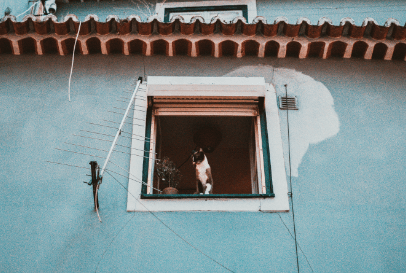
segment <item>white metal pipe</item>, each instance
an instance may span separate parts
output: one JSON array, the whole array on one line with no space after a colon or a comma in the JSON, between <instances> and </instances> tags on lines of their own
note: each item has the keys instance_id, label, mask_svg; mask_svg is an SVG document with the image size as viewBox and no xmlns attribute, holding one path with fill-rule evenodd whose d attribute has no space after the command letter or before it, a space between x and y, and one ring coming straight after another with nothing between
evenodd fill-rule
<instances>
[{"instance_id":1,"label":"white metal pipe","mask_svg":"<svg viewBox=\"0 0 406 273\"><path fill-rule=\"evenodd\" d=\"M142 82L142 78L139 78L136 86L130 101L126 110L124 114L123 118L121 122L118 130L113 141L112 145L110 149L107 157L100 173L100 177L102 178L107 165L113 151L117 142L119 136L120 136L122 128L123 127L125 123L125 119L126 119L129 112L132 104L133 104L136 94L139 88L140 83Z\"/></svg>"}]
</instances>

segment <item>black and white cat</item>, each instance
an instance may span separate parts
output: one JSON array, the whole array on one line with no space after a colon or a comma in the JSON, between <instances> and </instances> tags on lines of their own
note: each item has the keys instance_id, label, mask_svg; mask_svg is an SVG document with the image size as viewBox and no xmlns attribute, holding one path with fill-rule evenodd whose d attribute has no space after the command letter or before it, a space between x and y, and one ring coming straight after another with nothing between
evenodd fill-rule
<instances>
[{"instance_id":1,"label":"black and white cat","mask_svg":"<svg viewBox=\"0 0 406 273\"><path fill-rule=\"evenodd\" d=\"M213 182L210 165L209 164L207 158L204 153L201 147L199 151L194 151L193 156L193 165L195 166L196 174L196 184L197 190L194 194L211 194L213 190Z\"/></svg>"}]
</instances>

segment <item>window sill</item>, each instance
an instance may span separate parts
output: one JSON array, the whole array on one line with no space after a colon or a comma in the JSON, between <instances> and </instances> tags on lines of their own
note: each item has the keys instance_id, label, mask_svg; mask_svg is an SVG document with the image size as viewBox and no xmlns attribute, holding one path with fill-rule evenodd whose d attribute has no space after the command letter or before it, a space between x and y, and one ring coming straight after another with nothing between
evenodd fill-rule
<instances>
[{"instance_id":1,"label":"window sill","mask_svg":"<svg viewBox=\"0 0 406 273\"><path fill-rule=\"evenodd\" d=\"M201 194L165 194L167 195L159 194L141 194L141 199L184 199L188 198L195 199L209 199L230 198L244 198L242 199L249 198L266 198L275 197L275 195L273 194L205 194L207 195Z\"/></svg>"},{"instance_id":2,"label":"window sill","mask_svg":"<svg viewBox=\"0 0 406 273\"><path fill-rule=\"evenodd\" d=\"M179 195L167 195L162 198L162 195L154 195L160 198L152 198L152 195L141 194L140 198L138 201L134 198L132 207L127 209L129 211L135 211L144 212L148 211L171 212L195 212L199 211L212 212L243 212L241 211L248 212L285 212L289 211L289 206L287 202L288 198L287 193L285 196L271 197L268 195L256 195L250 194L246 199L244 195L229 195L234 197L224 198L219 198L208 195L194 195L189 198L179 198ZM172 196L177 198L167 198Z\"/></svg>"}]
</instances>

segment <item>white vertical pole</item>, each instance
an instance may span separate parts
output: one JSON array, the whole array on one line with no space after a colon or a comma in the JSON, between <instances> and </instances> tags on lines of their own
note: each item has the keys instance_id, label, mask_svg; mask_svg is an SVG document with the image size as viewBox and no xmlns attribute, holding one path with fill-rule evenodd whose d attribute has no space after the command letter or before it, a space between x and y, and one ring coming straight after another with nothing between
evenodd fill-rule
<instances>
[{"instance_id":1,"label":"white vertical pole","mask_svg":"<svg viewBox=\"0 0 406 273\"><path fill-rule=\"evenodd\" d=\"M129 112L132 104L133 104L136 94L139 88L140 83L142 82L142 78L140 77L137 82L137 84L134 91L130 101L124 114L123 118L121 122L118 130L116 134L111 147L108 154L104 164L100 173L100 177L102 178L106 167L117 142L119 136L120 136L123 125L124 127L125 119L126 119Z\"/></svg>"},{"instance_id":2,"label":"white vertical pole","mask_svg":"<svg viewBox=\"0 0 406 273\"><path fill-rule=\"evenodd\" d=\"M150 139L150 148L149 153L151 156L149 159L148 175L147 186L147 193L152 195L153 191L153 186L152 188L153 183L154 165L155 167L154 161L155 163L155 154L156 138L155 140L156 132L156 122L155 115L152 115L151 120L151 135L149 141Z\"/></svg>"},{"instance_id":3,"label":"white vertical pole","mask_svg":"<svg viewBox=\"0 0 406 273\"><path fill-rule=\"evenodd\" d=\"M264 168L263 153L262 141L261 126L260 117L259 114L256 118L256 124L255 122L256 127L256 131L257 139L256 143L257 145L257 158L258 174L258 178L260 186L261 187L262 185L262 190L259 191L260 194L266 194L266 185Z\"/></svg>"}]
</instances>

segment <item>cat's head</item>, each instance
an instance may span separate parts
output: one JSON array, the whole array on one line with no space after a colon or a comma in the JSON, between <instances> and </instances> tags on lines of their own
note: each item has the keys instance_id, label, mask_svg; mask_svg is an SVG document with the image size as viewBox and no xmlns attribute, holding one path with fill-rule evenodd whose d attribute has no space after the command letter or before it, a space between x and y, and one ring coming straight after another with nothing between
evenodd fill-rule
<instances>
[{"instance_id":1,"label":"cat's head","mask_svg":"<svg viewBox=\"0 0 406 273\"><path fill-rule=\"evenodd\" d=\"M196 151L196 150L193 151L192 160L193 160L193 164L197 164L201 163L204 159L205 155L201 147L200 149Z\"/></svg>"}]
</instances>

